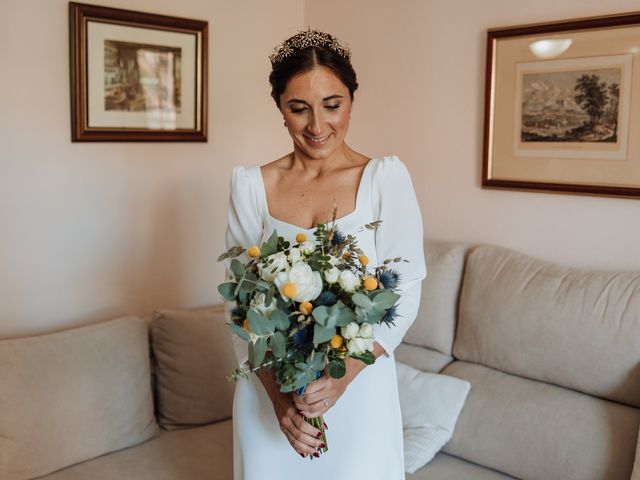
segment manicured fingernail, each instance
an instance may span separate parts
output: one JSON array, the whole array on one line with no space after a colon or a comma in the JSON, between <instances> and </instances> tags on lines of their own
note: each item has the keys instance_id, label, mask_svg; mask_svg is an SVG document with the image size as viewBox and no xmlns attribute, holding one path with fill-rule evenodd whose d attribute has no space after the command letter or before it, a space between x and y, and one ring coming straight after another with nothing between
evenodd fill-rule
<instances>
[{"instance_id":1,"label":"manicured fingernail","mask_svg":"<svg viewBox=\"0 0 640 480\"><path fill-rule=\"evenodd\" d=\"M317 452L314 452L313 455L313 456L317 458L321 455Z\"/></svg>"},{"instance_id":2,"label":"manicured fingernail","mask_svg":"<svg viewBox=\"0 0 640 480\"><path fill-rule=\"evenodd\" d=\"M325 444L323 443L321 443L320 446L320 448L324 449L325 448Z\"/></svg>"},{"instance_id":3,"label":"manicured fingernail","mask_svg":"<svg viewBox=\"0 0 640 480\"><path fill-rule=\"evenodd\" d=\"M316 438L320 438L322 434L320 433L322 432L318 432L316 435Z\"/></svg>"},{"instance_id":4,"label":"manicured fingernail","mask_svg":"<svg viewBox=\"0 0 640 480\"><path fill-rule=\"evenodd\" d=\"M301 453L299 453L302 458L306 457L305 456L305 454Z\"/></svg>"}]
</instances>

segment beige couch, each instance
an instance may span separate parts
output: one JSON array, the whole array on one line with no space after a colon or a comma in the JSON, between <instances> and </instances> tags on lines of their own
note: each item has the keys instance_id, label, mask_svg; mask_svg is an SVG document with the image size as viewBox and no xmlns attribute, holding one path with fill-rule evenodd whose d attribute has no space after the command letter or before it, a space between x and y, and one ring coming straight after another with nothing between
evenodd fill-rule
<instances>
[{"instance_id":1,"label":"beige couch","mask_svg":"<svg viewBox=\"0 0 640 480\"><path fill-rule=\"evenodd\" d=\"M570 270L494 246L473 247L435 243L427 245L429 276L424 283L421 314L396 352L397 359L423 371L440 372L470 381L472 387L451 440L434 460L407 479L449 480L496 479L629 480L632 474L640 420L640 273L606 273ZM0 342L0 479L9 480L40 478L51 480L178 480L230 480L232 476L232 440L231 411L233 387L223 380L233 365L233 354L220 306L197 311L161 311L148 321L131 317L55 334ZM640 480L639 451L633 480ZM153 355L149 363L148 337Z\"/></svg>"}]
</instances>

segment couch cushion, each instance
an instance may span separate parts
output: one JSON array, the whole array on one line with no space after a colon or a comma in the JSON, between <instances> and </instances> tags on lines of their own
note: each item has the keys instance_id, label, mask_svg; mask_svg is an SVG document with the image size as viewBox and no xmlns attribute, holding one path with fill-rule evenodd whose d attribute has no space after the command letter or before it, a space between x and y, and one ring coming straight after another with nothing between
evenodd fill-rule
<instances>
[{"instance_id":1,"label":"couch cushion","mask_svg":"<svg viewBox=\"0 0 640 480\"><path fill-rule=\"evenodd\" d=\"M113 480L117 479L130 480L233 480L232 421L228 420L207 426L171 431L164 431L156 438L133 448L114 453L83 463L43 477L38 480Z\"/></svg>"},{"instance_id":2,"label":"couch cushion","mask_svg":"<svg viewBox=\"0 0 640 480\"><path fill-rule=\"evenodd\" d=\"M640 430L638 433L638 437L634 467L633 472L631 478L631 480L640 480Z\"/></svg>"},{"instance_id":3,"label":"couch cushion","mask_svg":"<svg viewBox=\"0 0 640 480\"><path fill-rule=\"evenodd\" d=\"M458 301L463 272L465 254L468 247L464 245L455 243L430 241L425 244L426 261L428 266L428 277L423 281L420 305L417 317L405 337L404 342L411 344L429 348L451 356L456 325L456 321L458 310Z\"/></svg>"},{"instance_id":4,"label":"couch cushion","mask_svg":"<svg viewBox=\"0 0 640 480\"><path fill-rule=\"evenodd\" d=\"M434 373L438 373L447 365L453 361L453 357L441 353L431 349L408 344L403 342L398 347L394 352L395 359L401 362L420 370Z\"/></svg>"},{"instance_id":5,"label":"couch cushion","mask_svg":"<svg viewBox=\"0 0 640 480\"><path fill-rule=\"evenodd\" d=\"M0 479L9 480L32 478L116 450L135 445L152 437L157 433L150 385L148 331L144 322L136 317L127 317L94 325L68 330L63 332L0 342Z\"/></svg>"},{"instance_id":6,"label":"couch cushion","mask_svg":"<svg viewBox=\"0 0 640 480\"><path fill-rule=\"evenodd\" d=\"M396 362L398 389L402 414L405 472L412 473L430 462L451 437L458 417L463 406L470 387L469 382L453 377L444 375L422 372L400 362Z\"/></svg>"},{"instance_id":7,"label":"couch cushion","mask_svg":"<svg viewBox=\"0 0 640 480\"><path fill-rule=\"evenodd\" d=\"M443 373L467 380L472 384L471 389L451 440L444 448L446 452L519 478L546 480L628 480L632 469L637 432L640 425L640 410L559 387L506 374L483 366L461 362L455 362L444 369Z\"/></svg>"},{"instance_id":8,"label":"couch cushion","mask_svg":"<svg viewBox=\"0 0 640 480\"><path fill-rule=\"evenodd\" d=\"M441 452L427 465L413 474L406 475L406 480L516 480L514 477L508 476L495 471L466 461L461 459Z\"/></svg>"},{"instance_id":9,"label":"couch cushion","mask_svg":"<svg viewBox=\"0 0 640 480\"><path fill-rule=\"evenodd\" d=\"M226 324L223 304L208 308L195 310L160 310L154 312L151 330L152 334L152 342L156 365L157 411L160 425L168 429L207 424L231 417L235 385L227 381L226 376L237 367L229 332Z\"/></svg>"},{"instance_id":10,"label":"couch cushion","mask_svg":"<svg viewBox=\"0 0 640 480\"><path fill-rule=\"evenodd\" d=\"M611 273L573 270L531 258L504 248L484 245L473 250L468 257L460 303L460 316L454 350L455 358L482 364L525 377L552 383L630 405L640 407L640 273Z\"/></svg>"}]
</instances>

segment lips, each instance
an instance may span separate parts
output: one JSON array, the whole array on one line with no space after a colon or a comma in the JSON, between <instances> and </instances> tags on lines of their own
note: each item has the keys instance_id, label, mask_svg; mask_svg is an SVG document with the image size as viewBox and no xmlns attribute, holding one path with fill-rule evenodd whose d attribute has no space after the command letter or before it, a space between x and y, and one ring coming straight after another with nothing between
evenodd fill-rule
<instances>
[{"instance_id":1,"label":"lips","mask_svg":"<svg viewBox=\"0 0 640 480\"><path fill-rule=\"evenodd\" d=\"M319 137L312 137L304 134L304 138L308 141L307 142L313 145L323 145L327 141L330 136L330 135L323 136Z\"/></svg>"}]
</instances>

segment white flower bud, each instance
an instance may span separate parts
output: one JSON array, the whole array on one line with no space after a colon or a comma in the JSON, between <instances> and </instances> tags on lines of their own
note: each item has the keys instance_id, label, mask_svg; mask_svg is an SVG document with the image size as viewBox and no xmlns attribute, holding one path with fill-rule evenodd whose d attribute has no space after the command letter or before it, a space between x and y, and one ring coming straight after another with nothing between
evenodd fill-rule
<instances>
[{"instance_id":1,"label":"white flower bud","mask_svg":"<svg viewBox=\"0 0 640 480\"><path fill-rule=\"evenodd\" d=\"M340 270L335 267L325 271L324 274L326 280L329 284L333 284L337 282L340 274Z\"/></svg>"}]
</instances>

